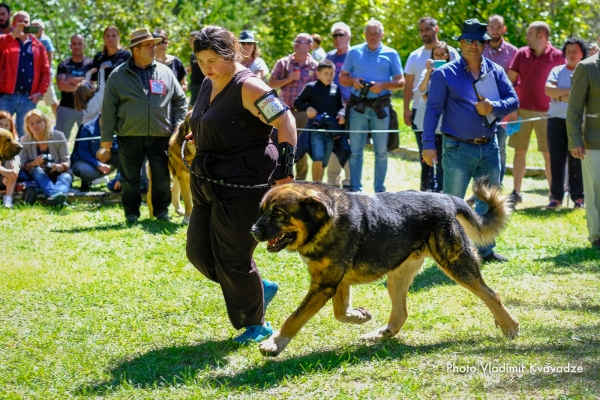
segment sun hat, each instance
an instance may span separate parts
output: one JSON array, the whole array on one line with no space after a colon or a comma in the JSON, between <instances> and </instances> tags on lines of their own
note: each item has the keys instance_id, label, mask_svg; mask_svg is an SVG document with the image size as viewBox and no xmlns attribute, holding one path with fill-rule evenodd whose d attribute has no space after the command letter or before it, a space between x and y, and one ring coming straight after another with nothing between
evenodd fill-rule
<instances>
[{"instance_id":1,"label":"sun hat","mask_svg":"<svg viewBox=\"0 0 600 400\"><path fill-rule=\"evenodd\" d=\"M257 43L257 41L255 39L254 35L251 31L247 30L245 30L241 32L239 36L239 42L242 43Z\"/></svg>"},{"instance_id":2,"label":"sun hat","mask_svg":"<svg viewBox=\"0 0 600 400\"><path fill-rule=\"evenodd\" d=\"M152 41L156 44L162 41L162 38L154 38L153 36L147 28L142 28L132 32L129 37L130 43L125 49L129 49L141 43L148 41Z\"/></svg>"},{"instance_id":3,"label":"sun hat","mask_svg":"<svg viewBox=\"0 0 600 400\"><path fill-rule=\"evenodd\" d=\"M463 23L463 27L461 36L457 40L459 41L465 39L485 41L491 40L491 37L487 33L487 24L479 22L477 18L467 20Z\"/></svg>"}]
</instances>

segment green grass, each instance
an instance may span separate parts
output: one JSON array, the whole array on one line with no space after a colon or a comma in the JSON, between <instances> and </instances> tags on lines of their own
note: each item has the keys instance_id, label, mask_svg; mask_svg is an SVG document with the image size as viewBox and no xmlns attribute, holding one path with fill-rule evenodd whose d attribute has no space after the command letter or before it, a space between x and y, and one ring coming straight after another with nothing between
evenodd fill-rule
<instances>
[{"instance_id":1,"label":"green grass","mask_svg":"<svg viewBox=\"0 0 600 400\"><path fill-rule=\"evenodd\" d=\"M1 228L0 295L0 398L16 399L93 398L132 399L249 398L557 398L596 398L600 392L600 273L598 252L588 246L584 212L569 210L546 212L538 207L546 203L545 181L525 179L525 199L498 240L497 250L511 259L507 264L489 264L482 269L486 282L502 296L504 303L521 322L521 336L515 341L505 340L482 301L453 283L429 262L408 292L409 318L397 337L377 343L362 343L359 336L386 322L391 305L383 281L355 288L354 305L369 308L375 319L364 326L344 325L334 320L330 302L306 326L278 359L262 358L256 346L238 347L230 339L238 333L229 324L219 287L206 279L189 264L185 256L186 228L180 224L151 221L143 217L139 225L126 227L120 206L98 208L80 203L58 211L37 206L0 209ZM278 328L306 294L309 278L298 255L284 252L272 256L260 244L255 257L263 277L280 282L280 291L267 312L268 319ZM418 163L391 158L387 185L389 190L418 188ZM555 367L569 363L583 368L581 373L528 372L531 364ZM525 373L487 373L476 367L480 364L525 366ZM449 362L459 367L476 366L475 373L454 373L446 369ZM372 152L366 151L366 177L374 170Z\"/></svg>"}]
</instances>

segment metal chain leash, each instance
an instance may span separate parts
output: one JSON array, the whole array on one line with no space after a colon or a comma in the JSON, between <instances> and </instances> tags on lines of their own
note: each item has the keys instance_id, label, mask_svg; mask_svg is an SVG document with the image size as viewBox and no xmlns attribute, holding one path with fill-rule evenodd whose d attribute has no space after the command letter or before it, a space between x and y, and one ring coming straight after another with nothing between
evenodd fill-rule
<instances>
[{"instance_id":1,"label":"metal chain leash","mask_svg":"<svg viewBox=\"0 0 600 400\"><path fill-rule=\"evenodd\" d=\"M184 139L181 149L181 154L182 160L187 169L195 176L208 182L223 186L234 188L245 189L263 189L272 187L270 183L255 185L250 185L236 184L228 183L222 180L215 180L204 176L194 172L191 168L187 162L185 158L185 147L187 143Z\"/></svg>"}]
</instances>

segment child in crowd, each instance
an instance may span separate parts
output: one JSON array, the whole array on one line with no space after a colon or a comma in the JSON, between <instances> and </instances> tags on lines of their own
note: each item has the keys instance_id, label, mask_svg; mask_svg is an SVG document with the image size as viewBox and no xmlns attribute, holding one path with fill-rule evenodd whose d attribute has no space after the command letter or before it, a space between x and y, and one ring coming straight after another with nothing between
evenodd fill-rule
<instances>
[{"instance_id":1,"label":"child in crowd","mask_svg":"<svg viewBox=\"0 0 600 400\"><path fill-rule=\"evenodd\" d=\"M5 189L6 192L3 198L3 205L7 208L12 208L13 202L13 195L15 190L20 169L20 156L16 155L13 159L1 162L0 163L0 174L2 177L0 181L0 189ZM0 129L4 129L11 133L16 140L19 140L14 123L10 114L6 111L0 111Z\"/></svg>"},{"instance_id":2,"label":"child in crowd","mask_svg":"<svg viewBox=\"0 0 600 400\"><path fill-rule=\"evenodd\" d=\"M345 122L345 111L340 89L333 81L335 73L335 66L331 60L324 60L319 63L316 74L317 80L307 84L293 104L298 111L305 111L309 119L308 127L318 126L323 129L330 130L340 129ZM313 181L322 181L324 171L334 146L334 136L339 136L333 132L310 132L310 142L313 162L312 167L312 173Z\"/></svg>"},{"instance_id":3,"label":"child in crowd","mask_svg":"<svg viewBox=\"0 0 600 400\"><path fill-rule=\"evenodd\" d=\"M74 94L74 106L77 111L83 111L82 126L94 120L100 115L101 107L104 95L104 86L105 70L108 66L108 63L103 63L100 67L99 73L96 68L89 70L86 74L85 80L79 83L76 88ZM91 82L91 75L98 72L99 79L97 89Z\"/></svg>"}]
</instances>

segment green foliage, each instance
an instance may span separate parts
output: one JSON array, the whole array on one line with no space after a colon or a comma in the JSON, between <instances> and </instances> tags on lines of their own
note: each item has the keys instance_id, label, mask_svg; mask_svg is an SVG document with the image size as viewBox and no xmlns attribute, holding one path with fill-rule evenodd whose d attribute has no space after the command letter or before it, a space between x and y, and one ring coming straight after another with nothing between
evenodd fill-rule
<instances>
[{"instance_id":1,"label":"green foliage","mask_svg":"<svg viewBox=\"0 0 600 400\"><path fill-rule=\"evenodd\" d=\"M433 0L426 2L402 0L314 0L307 2L292 0L272 0L267 2L255 0L86 0L75 2L68 0L19 0L10 4L13 10L26 9L34 19L40 17L47 22L46 33L52 37L57 48L56 61L69 55L69 37L75 33L82 33L88 42L88 54L91 55L102 48L102 31L109 25L116 25L122 31L122 43L126 44L128 34L135 29L145 26L151 29L162 28L168 32L171 40L169 52L187 60L190 53L188 42L189 32L210 24L221 25L236 33L249 28L257 33L263 57L271 67L277 59L292 52L292 39L300 32L319 33L324 37L323 47L328 50L334 48L328 30L334 22L344 21L351 27L353 35L352 45L363 41L362 31L369 18L380 19L384 25L386 44L398 50L404 61L412 50L420 46L417 22L420 17L429 15L439 20L440 38L452 44L459 34L464 20L475 17L485 21L490 14L504 15L508 29L507 39L519 47L525 45L525 32L529 23L536 20L546 21L552 28L552 41L558 48L567 37L579 37L585 40L595 40L600 34L600 3L596 0L508 0L500 2L485 0Z\"/></svg>"}]
</instances>

